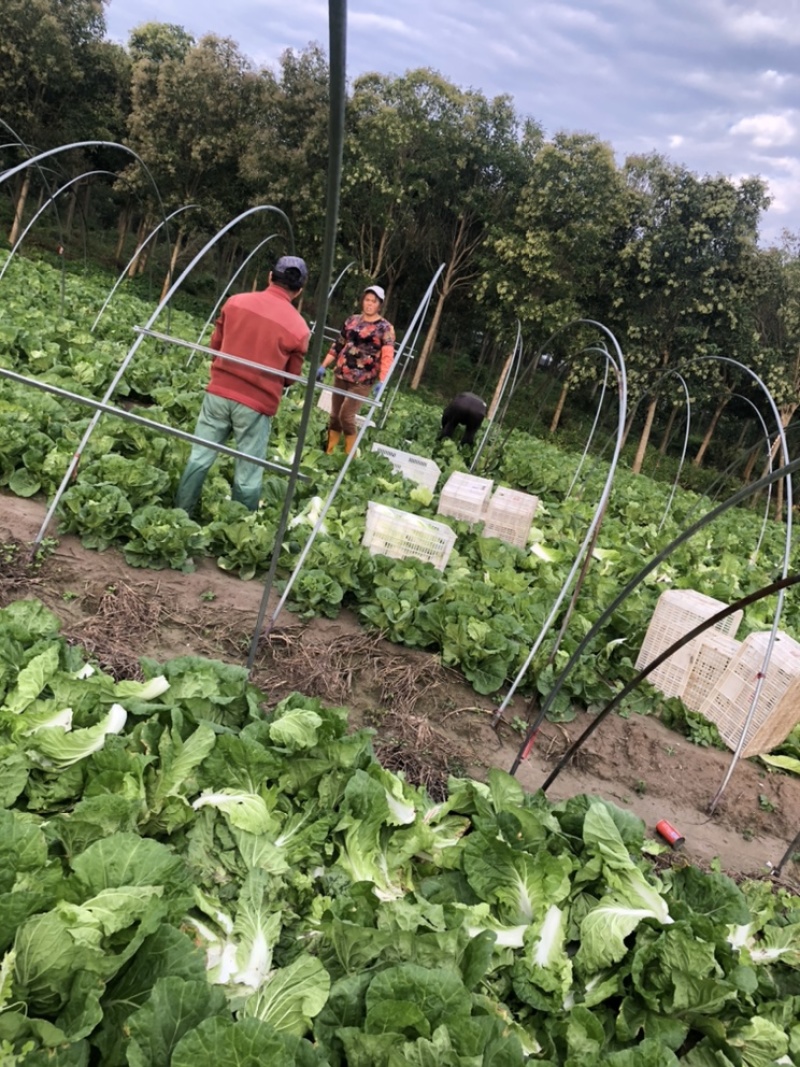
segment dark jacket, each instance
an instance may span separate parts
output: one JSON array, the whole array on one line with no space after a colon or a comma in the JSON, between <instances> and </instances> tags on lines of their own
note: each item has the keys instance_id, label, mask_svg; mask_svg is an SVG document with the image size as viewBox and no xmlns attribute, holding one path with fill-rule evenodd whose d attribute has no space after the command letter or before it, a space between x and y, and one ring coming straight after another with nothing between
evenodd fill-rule
<instances>
[{"instance_id":1,"label":"dark jacket","mask_svg":"<svg viewBox=\"0 0 800 1067\"><path fill-rule=\"evenodd\" d=\"M472 445L477 431L480 427L487 412L487 406L484 400L475 394L468 392L458 394L452 399L445 408L442 415L442 427L437 439L445 437L451 438L459 425L464 425L464 431L461 443L467 445Z\"/></svg>"}]
</instances>

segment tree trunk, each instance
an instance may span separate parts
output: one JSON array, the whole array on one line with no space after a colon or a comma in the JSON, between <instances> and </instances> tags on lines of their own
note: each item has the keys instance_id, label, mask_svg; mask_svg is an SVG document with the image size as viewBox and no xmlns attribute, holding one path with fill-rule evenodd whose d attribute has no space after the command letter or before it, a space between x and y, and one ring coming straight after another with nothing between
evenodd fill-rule
<instances>
[{"instance_id":1,"label":"tree trunk","mask_svg":"<svg viewBox=\"0 0 800 1067\"><path fill-rule=\"evenodd\" d=\"M160 237L154 237L142 250L136 261L134 269L134 274L140 276L145 272L151 255L155 245L158 241ZM142 242L144 242L152 231L150 230L155 224L153 219L148 214L143 222Z\"/></svg>"},{"instance_id":2,"label":"tree trunk","mask_svg":"<svg viewBox=\"0 0 800 1067\"><path fill-rule=\"evenodd\" d=\"M642 466L648 443L655 415L657 403L657 399L655 396L650 402L648 406L644 425L632 467L632 473L637 474L641 473Z\"/></svg>"},{"instance_id":3,"label":"tree trunk","mask_svg":"<svg viewBox=\"0 0 800 1067\"><path fill-rule=\"evenodd\" d=\"M746 485L751 481L756 462L760 451L760 446L761 442L760 442L751 448L742 476L743 481Z\"/></svg>"},{"instance_id":4,"label":"tree trunk","mask_svg":"<svg viewBox=\"0 0 800 1067\"><path fill-rule=\"evenodd\" d=\"M446 299L448 279L446 277L438 298L431 324L421 351L410 387L413 392L418 388L430 354L436 339L444 305Z\"/></svg>"},{"instance_id":5,"label":"tree trunk","mask_svg":"<svg viewBox=\"0 0 800 1067\"><path fill-rule=\"evenodd\" d=\"M64 234L66 239L70 238L74 219L74 215L77 202L79 183L72 188L69 200L67 214L64 226Z\"/></svg>"},{"instance_id":6,"label":"tree trunk","mask_svg":"<svg viewBox=\"0 0 800 1067\"><path fill-rule=\"evenodd\" d=\"M492 419L499 403L504 384L510 372L512 362L514 354L512 350L505 362L492 399L488 412L488 420Z\"/></svg>"},{"instance_id":7,"label":"tree trunk","mask_svg":"<svg viewBox=\"0 0 800 1067\"><path fill-rule=\"evenodd\" d=\"M147 232L147 224L148 218L146 215L140 222L137 232L136 239L136 249L140 249L131 262L128 269L127 276L132 279L139 271L139 265L142 260L146 261L147 249L142 249L141 247Z\"/></svg>"},{"instance_id":8,"label":"tree trunk","mask_svg":"<svg viewBox=\"0 0 800 1067\"><path fill-rule=\"evenodd\" d=\"M710 421L706 432L696 455L693 460L693 466L699 468L702 464L703 459L709 446L720 417L730 400L730 394L726 393L720 399Z\"/></svg>"},{"instance_id":9,"label":"tree trunk","mask_svg":"<svg viewBox=\"0 0 800 1067\"><path fill-rule=\"evenodd\" d=\"M129 225L129 211L126 206L120 213L118 221L118 237L114 255L115 261L118 267L122 258L125 240L127 236Z\"/></svg>"},{"instance_id":10,"label":"tree trunk","mask_svg":"<svg viewBox=\"0 0 800 1067\"><path fill-rule=\"evenodd\" d=\"M555 411L550 424L549 431L552 435L555 433L558 427L565 403L569 390L569 379L564 380Z\"/></svg>"},{"instance_id":11,"label":"tree trunk","mask_svg":"<svg viewBox=\"0 0 800 1067\"><path fill-rule=\"evenodd\" d=\"M678 409L677 405L673 405L671 409L659 448L659 453L662 457L666 455L669 442L671 438Z\"/></svg>"},{"instance_id":12,"label":"tree trunk","mask_svg":"<svg viewBox=\"0 0 800 1067\"><path fill-rule=\"evenodd\" d=\"M88 229L90 203L92 194L92 181L87 181L84 186L83 210L84 226Z\"/></svg>"},{"instance_id":13,"label":"tree trunk","mask_svg":"<svg viewBox=\"0 0 800 1067\"><path fill-rule=\"evenodd\" d=\"M25 206L30 187L30 166L24 171L24 177L16 205L13 223L8 239L10 246L14 245L21 229Z\"/></svg>"},{"instance_id":14,"label":"tree trunk","mask_svg":"<svg viewBox=\"0 0 800 1067\"><path fill-rule=\"evenodd\" d=\"M781 478L775 484L776 488L775 509L775 521L779 522L783 520L784 486L785 478ZM784 430L788 427L789 423L800 405L798 402L782 405L779 409L781 424ZM781 448L781 439L777 436L772 445L770 456L773 463ZM786 457L780 456L780 462L783 463Z\"/></svg>"},{"instance_id":15,"label":"tree trunk","mask_svg":"<svg viewBox=\"0 0 800 1067\"><path fill-rule=\"evenodd\" d=\"M181 251L183 236L183 232L180 228L176 235L169 267L164 280L160 297L160 301L164 300L171 286L177 261Z\"/></svg>"}]
</instances>

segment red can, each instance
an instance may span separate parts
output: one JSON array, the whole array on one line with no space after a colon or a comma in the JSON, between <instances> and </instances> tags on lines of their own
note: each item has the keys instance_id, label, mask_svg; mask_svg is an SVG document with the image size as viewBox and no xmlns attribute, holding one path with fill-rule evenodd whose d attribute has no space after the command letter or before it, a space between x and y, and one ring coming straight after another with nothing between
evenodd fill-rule
<instances>
[{"instance_id":1,"label":"red can","mask_svg":"<svg viewBox=\"0 0 800 1067\"><path fill-rule=\"evenodd\" d=\"M685 838L680 834L678 830L665 820L661 820L656 825L656 830L673 849L678 848L684 844Z\"/></svg>"}]
</instances>

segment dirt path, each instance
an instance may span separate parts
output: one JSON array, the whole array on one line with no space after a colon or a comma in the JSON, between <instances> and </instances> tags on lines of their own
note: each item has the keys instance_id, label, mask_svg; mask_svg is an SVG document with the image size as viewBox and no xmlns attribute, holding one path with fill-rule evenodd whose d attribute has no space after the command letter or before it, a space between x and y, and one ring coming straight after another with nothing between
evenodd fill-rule
<instances>
[{"instance_id":1,"label":"dirt path","mask_svg":"<svg viewBox=\"0 0 800 1067\"><path fill-rule=\"evenodd\" d=\"M252 676L272 706L294 689L351 709L353 724L374 726L380 758L436 789L450 771L482 778L490 766L509 770L522 738L513 723L526 715L526 700L514 699L496 731L490 723L496 704L474 692L458 674L440 666L437 656L396 646L364 632L355 617L344 611L336 620L316 619L304 624L286 612L267 645L261 644ZM654 837L656 821L667 818L686 837L685 858L704 865L718 857L724 870L736 875L765 875L780 859L800 826L800 779L774 773L753 759L739 763L713 818L707 808L729 765L730 753L695 746L650 716L609 717L547 792L552 800L586 792L600 795L640 815ZM38 573L20 573L19 567L0 570L0 605L25 596L37 596L61 618L65 635L83 644L108 669L130 677L143 654L161 660L191 653L245 664L264 588L258 581L242 582L206 559L193 574L131 569L117 551L89 552L73 536L64 536ZM591 720L582 713L568 726L547 724L516 776L528 790L539 788L566 747ZM0 543L31 542L45 514L42 503L0 494ZM800 892L800 864L789 862L783 880Z\"/></svg>"}]
</instances>

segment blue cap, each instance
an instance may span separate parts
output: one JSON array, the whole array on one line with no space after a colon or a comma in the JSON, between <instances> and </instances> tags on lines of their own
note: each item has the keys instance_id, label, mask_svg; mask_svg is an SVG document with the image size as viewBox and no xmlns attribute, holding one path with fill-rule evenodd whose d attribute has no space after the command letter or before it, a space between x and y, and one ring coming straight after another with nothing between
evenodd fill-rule
<instances>
[{"instance_id":1,"label":"blue cap","mask_svg":"<svg viewBox=\"0 0 800 1067\"><path fill-rule=\"evenodd\" d=\"M272 271L273 280L280 282L293 289L301 289L305 284L308 277L308 270L305 262L302 258L288 255L280 257L275 264Z\"/></svg>"}]
</instances>

